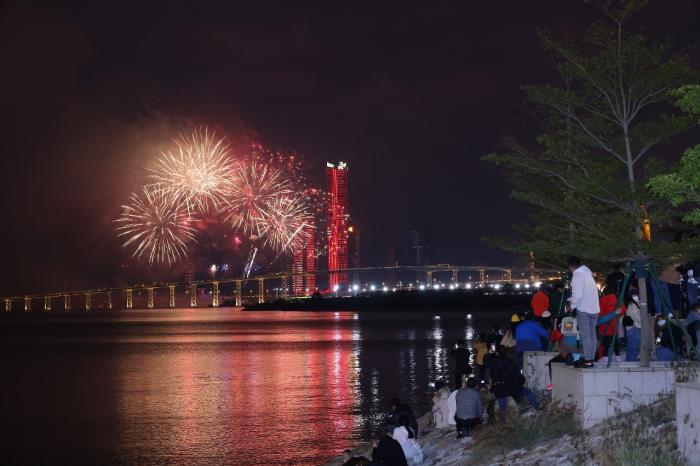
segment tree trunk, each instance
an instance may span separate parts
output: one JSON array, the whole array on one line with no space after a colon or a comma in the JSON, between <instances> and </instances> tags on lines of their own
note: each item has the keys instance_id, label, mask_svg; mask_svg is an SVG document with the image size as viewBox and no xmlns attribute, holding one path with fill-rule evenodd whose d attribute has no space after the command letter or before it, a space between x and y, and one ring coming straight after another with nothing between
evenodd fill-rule
<instances>
[{"instance_id":1,"label":"tree trunk","mask_svg":"<svg viewBox=\"0 0 700 466\"><path fill-rule=\"evenodd\" d=\"M640 367L649 367L651 348L651 341L652 337L651 332L651 323L648 310L646 281L645 274L640 274L643 275L638 280L639 303L640 311L640 318L641 332L640 341Z\"/></svg>"}]
</instances>

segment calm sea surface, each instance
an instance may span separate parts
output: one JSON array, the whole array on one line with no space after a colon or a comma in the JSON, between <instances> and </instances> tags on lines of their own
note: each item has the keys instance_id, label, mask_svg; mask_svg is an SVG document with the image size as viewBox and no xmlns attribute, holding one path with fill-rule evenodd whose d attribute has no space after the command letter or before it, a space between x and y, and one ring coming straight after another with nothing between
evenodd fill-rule
<instances>
[{"instance_id":1,"label":"calm sea surface","mask_svg":"<svg viewBox=\"0 0 700 466\"><path fill-rule=\"evenodd\" d=\"M320 464L353 445L358 440L371 438L380 432L390 399L397 396L411 403L419 413L428 409L428 384L439 378L451 378L450 346L455 338L473 339L475 331L486 331L495 320L505 320L504 313L463 313L383 312L361 313L242 312L229 309L177 309L0 319L0 368L3 380L0 395L0 464L257 464Z\"/></svg>"}]
</instances>

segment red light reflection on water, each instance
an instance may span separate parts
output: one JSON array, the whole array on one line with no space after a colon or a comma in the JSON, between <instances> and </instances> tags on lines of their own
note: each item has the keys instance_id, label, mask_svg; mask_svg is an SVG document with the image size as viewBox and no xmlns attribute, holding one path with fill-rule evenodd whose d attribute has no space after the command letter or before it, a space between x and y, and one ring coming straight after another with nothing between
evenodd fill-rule
<instances>
[{"instance_id":1,"label":"red light reflection on water","mask_svg":"<svg viewBox=\"0 0 700 466\"><path fill-rule=\"evenodd\" d=\"M360 402L355 384L357 363L352 326L347 324L352 315L327 316L332 322L318 323L319 316L315 315L310 325L301 325L298 319L277 319L267 332L262 317L250 315L230 323L224 332L203 328L199 334L193 332L190 324L181 328L175 326L169 334L148 336L148 343L139 337L141 350L124 354L120 390L119 409L123 422L120 450L151 458L155 456L188 463L291 464L315 464L351 446L353 429L360 424L353 414Z\"/></svg>"}]
</instances>

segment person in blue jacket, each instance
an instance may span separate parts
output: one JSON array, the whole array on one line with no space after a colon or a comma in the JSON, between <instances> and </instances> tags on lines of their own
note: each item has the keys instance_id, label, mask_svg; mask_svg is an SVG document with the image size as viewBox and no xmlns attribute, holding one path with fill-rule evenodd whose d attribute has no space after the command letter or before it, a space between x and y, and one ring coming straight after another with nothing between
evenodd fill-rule
<instances>
[{"instance_id":1,"label":"person in blue jacket","mask_svg":"<svg viewBox=\"0 0 700 466\"><path fill-rule=\"evenodd\" d=\"M524 351L542 351L544 348L543 340L546 342L549 335L548 331L542 327L539 323L532 319L532 315L528 314L522 322L517 327L515 335L516 345L515 349L516 353L516 362L521 370L523 366L523 355Z\"/></svg>"}]
</instances>

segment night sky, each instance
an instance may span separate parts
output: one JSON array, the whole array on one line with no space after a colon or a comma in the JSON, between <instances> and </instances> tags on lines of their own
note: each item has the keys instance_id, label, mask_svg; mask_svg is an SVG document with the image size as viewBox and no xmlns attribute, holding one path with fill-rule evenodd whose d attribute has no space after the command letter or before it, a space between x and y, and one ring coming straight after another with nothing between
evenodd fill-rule
<instances>
[{"instance_id":1,"label":"night sky","mask_svg":"<svg viewBox=\"0 0 700 466\"><path fill-rule=\"evenodd\" d=\"M434 262L504 264L515 259L485 246L479 238L504 232L510 224L527 217L522 206L509 199L508 188L496 170L479 159L497 148L500 137L514 121L522 98L518 85L547 81L549 74L534 30L538 25L576 39L597 12L580 1L556 0L529 2L512 0L485 2L395 2L120 2L5 2L0 9L2 200L0 294L104 285L127 256L114 238L113 223L129 193L144 183L146 167L181 126L204 124L230 136L234 145L258 140L270 147L300 152L313 169L308 175L322 181L325 161L347 160L350 168L350 210L361 229L364 265L384 264L388 244L407 246L410 228L431 228L435 240ZM680 47L699 43L700 2L690 0L656 1L636 18L654 37L669 37Z\"/></svg>"}]
</instances>

